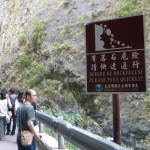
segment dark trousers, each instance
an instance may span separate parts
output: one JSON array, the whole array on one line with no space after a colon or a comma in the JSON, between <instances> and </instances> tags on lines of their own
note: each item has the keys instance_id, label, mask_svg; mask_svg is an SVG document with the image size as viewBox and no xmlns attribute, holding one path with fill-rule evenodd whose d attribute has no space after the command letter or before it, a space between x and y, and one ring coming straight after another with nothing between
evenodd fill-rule
<instances>
[{"instance_id":1,"label":"dark trousers","mask_svg":"<svg viewBox=\"0 0 150 150\"><path fill-rule=\"evenodd\" d=\"M18 150L36 150L36 143L34 138L33 137L32 144L29 146L24 146L21 144L21 140L17 138L17 140Z\"/></svg>"},{"instance_id":2,"label":"dark trousers","mask_svg":"<svg viewBox=\"0 0 150 150\"><path fill-rule=\"evenodd\" d=\"M12 116L10 120L10 123L7 124L7 133L8 133L12 132L10 133L15 134L16 126L16 115L14 114L12 114ZM13 120L12 130L10 129L11 127L11 120Z\"/></svg>"},{"instance_id":3,"label":"dark trousers","mask_svg":"<svg viewBox=\"0 0 150 150\"><path fill-rule=\"evenodd\" d=\"M7 125L6 121L6 117L4 116L0 116L0 141L5 137L6 127L6 123Z\"/></svg>"}]
</instances>

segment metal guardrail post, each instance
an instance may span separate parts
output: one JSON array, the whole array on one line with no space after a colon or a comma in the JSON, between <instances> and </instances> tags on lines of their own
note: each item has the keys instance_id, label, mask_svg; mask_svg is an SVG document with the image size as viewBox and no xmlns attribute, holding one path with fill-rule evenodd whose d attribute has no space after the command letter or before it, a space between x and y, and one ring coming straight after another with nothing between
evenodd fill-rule
<instances>
[{"instance_id":1,"label":"metal guardrail post","mask_svg":"<svg viewBox=\"0 0 150 150\"><path fill-rule=\"evenodd\" d=\"M39 133L43 133L43 125L40 121L39 124ZM38 110L41 112L43 112L43 110Z\"/></svg>"},{"instance_id":2,"label":"metal guardrail post","mask_svg":"<svg viewBox=\"0 0 150 150\"><path fill-rule=\"evenodd\" d=\"M58 149L60 149L64 148L64 137L62 135L58 134ZM58 119L63 120L63 117L58 117Z\"/></svg>"}]
</instances>

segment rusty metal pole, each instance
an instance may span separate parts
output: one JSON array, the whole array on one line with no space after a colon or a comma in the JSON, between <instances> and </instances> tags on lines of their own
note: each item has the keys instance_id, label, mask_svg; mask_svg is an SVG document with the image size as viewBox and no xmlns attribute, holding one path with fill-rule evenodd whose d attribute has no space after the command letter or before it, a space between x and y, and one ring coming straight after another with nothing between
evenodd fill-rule
<instances>
[{"instance_id":1,"label":"rusty metal pole","mask_svg":"<svg viewBox=\"0 0 150 150\"><path fill-rule=\"evenodd\" d=\"M120 113L120 94L112 94L113 111L113 141L118 144L121 145L121 128Z\"/></svg>"}]
</instances>

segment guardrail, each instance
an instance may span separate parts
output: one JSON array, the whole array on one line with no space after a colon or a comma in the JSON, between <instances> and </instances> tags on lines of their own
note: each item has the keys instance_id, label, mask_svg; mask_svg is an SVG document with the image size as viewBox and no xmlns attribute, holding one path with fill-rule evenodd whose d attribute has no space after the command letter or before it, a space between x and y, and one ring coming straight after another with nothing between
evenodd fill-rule
<instances>
[{"instance_id":1,"label":"guardrail","mask_svg":"<svg viewBox=\"0 0 150 150\"><path fill-rule=\"evenodd\" d=\"M53 116L51 116L42 112L38 111L36 111L36 117L38 120L38 121L42 123L56 132L60 135L64 137L64 139L71 143L77 147L83 150L128 150L130 149L121 146L113 142L103 138L97 135L91 133L87 131L80 128L78 128L65 121L60 118L57 118Z\"/></svg>"}]
</instances>

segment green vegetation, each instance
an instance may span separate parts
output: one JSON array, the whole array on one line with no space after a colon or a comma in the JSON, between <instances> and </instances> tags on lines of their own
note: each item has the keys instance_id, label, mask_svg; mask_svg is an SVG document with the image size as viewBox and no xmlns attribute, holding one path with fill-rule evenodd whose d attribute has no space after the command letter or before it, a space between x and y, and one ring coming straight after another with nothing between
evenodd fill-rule
<instances>
[{"instance_id":1,"label":"green vegetation","mask_svg":"<svg viewBox=\"0 0 150 150\"><path fill-rule=\"evenodd\" d=\"M88 123L87 118L81 114L75 112L71 114L67 114L63 112L58 112L54 109L49 108L48 110L45 106L41 106L40 109L40 110L44 110L44 112L52 116L55 116L56 118L58 117L62 117L63 119L64 120L70 123L74 126L78 126L76 127L83 125L85 123L86 123L85 126L89 125L87 124L89 123L93 123L93 122L92 118L91 121L90 119ZM57 139L56 132L52 131L50 128L46 127L44 127L45 132L50 135ZM65 146L70 150L79 150L79 149L70 143L66 141L65 142Z\"/></svg>"},{"instance_id":2,"label":"green vegetation","mask_svg":"<svg viewBox=\"0 0 150 150\"><path fill-rule=\"evenodd\" d=\"M54 109L48 109L42 106L42 107L39 108L45 111L43 112L45 112L50 115L57 117L62 117L63 119L64 120L70 123L75 126L78 126L83 124L85 119L83 115L77 113L67 114L66 114L62 112L58 112ZM47 133L57 139L56 134L55 132L51 130L47 127L44 128L44 129L46 133ZM66 141L65 144L66 147L70 150L79 150L79 149L70 143Z\"/></svg>"},{"instance_id":3,"label":"green vegetation","mask_svg":"<svg viewBox=\"0 0 150 150\"><path fill-rule=\"evenodd\" d=\"M40 6L44 4L47 0L40 0L39 3Z\"/></svg>"},{"instance_id":4,"label":"green vegetation","mask_svg":"<svg viewBox=\"0 0 150 150\"><path fill-rule=\"evenodd\" d=\"M31 66L32 69L30 73L30 77L29 78L26 82L29 87L33 87L36 86L41 83L42 80L44 76L44 65L42 63L36 64L37 63L32 63Z\"/></svg>"},{"instance_id":5,"label":"green vegetation","mask_svg":"<svg viewBox=\"0 0 150 150\"><path fill-rule=\"evenodd\" d=\"M37 20L33 20L33 23L30 29L29 30L29 39L26 43L25 41L25 37L26 37L25 33L20 33L18 36L18 40L20 47L21 50L20 51L19 56L14 66L18 71L19 76L14 77L14 73L12 74L12 78L15 79L16 77L16 81L22 83L22 85L25 89L26 87L29 88L38 87L41 83L44 78L44 66L42 62L40 62L40 58L39 56L35 54L35 51L41 48L43 41L46 35L44 31L45 24L36 19Z\"/></svg>"},{"instance_id":6,"label":"green vegetation","mask_svg":"<svg viewBox=\"0 0 150 150\"><path fill-rule=\"evenodd\" d=\"M57 117L62 117L63 119L64 120L70 123L74 126L78 126L77 127L80 125L82 125L85 119L85 116L81 114L75 112L71 114L67 114L63 112L58 112L54 109L50 108L48 109L44 106L42 106L38 109L43 110L44 110L44 112L50 115Z\"/></svg>"},{"instance_id":7,"label":"green vegetation","mask_svg":"<svg viewBox=\"0 0 150 150\"><path fill-rule=\"evenodd\" d=\"M65 143L66 147L70 150L81 150L70 143L66 141Z\"/></svg>"},{"instance_id":8,"label":"green vegetation","mask_svg":"<svg viewBox=\"0 0 150 150\"><path fill-rule=\"evenodd\" d=\"M63 3L64 7L67 7L69 4L70 3L69 0L65 0Z\"/></svg>"},{"instance_id":9,"label":"green vegetation","mask_svg":"<svg viewBox=\"0 0 150 150\"><path fill-rule=\"evenodd\" d=\"M75 100L73 93L70 92L68 95L69 102L73 105L74 103L74 98Z\"/></svg>"},{"instance_id":10,"label":"green vegetation","mask_svg":"<svg viewBox=\"0 0 150 150\"><path fill-rule=\"evenodd\" d=\"M66 40L60 45L60 49L62 49L63 51L63 49L68 51L72 48L71 47L70 41Z\"/></svg>"},{"instance_id":11,"label":"green vegetation","mask_svg":"<svg viewBox=\"0 0 150 150\"><path fill-rule=\"evenodd\" d=\"M67 98L69 102L72 106L74 104L75 98L72 92L65 91L64 94L64 95L66 98L66 100Z\"/></svg>"},{"instance_id":12,"label":"green vegetation","mask_svg":"<svg viewBox=\"0 0 150 150\"><path fill-rule=\"evenodd\" d=\"M22 53L16 63L17 67L20 68L21 68L20 73L21 77L20 75L21 78L18 79L21 79L22 77L22 82L24 82L26 88L27 87L33 87L39 84L40 84L40 83L44 76L44 65L42 63L38 63L37 65L37 63L33 61L32 63L31 58L29 55L30 54L23 53L23 55Z\"/></svg>"},{"instance_id":13,"label":"green vegetation","mask_svg":"<svg viewBox=\"0 0 150 150\"><path fill-rule=\"evenodd\" d=\"M77 19L78 20L80 25L83 26L84 25L86 20L85 21L85 16L78 16Z\"/></svg>"},{"instance_id":14,"label":"green vegetation","mask_svg":"<svg viewBox=\"0 0 150 150\"><path fill-rule=\"evenodd\" d=\"M28 45L30 49L35 50L39 49L40 47L41 49L41 46L46 35L46 32L44 31L45 25L44 23L39 21L40 20L35 19L33 22L33 24L30 29L29 34L29 41Z\"/></svg>"},{"instance_id":15,"label":"green vegetation","mask_svg":"<svg viewBox=\"0 0 150 150\"><path fill-rule=\"evenodd\" d=\"M150 138L150 133L148 133L148 134L144 140L142 140L144 139L140 140L140 142L142 145L144 147L148 150L150 149L150 142L149 144Z\"/></svg>"},{"instance_id":16,"label":"green vegetation","mask_svg":"<svg viewBox=\"0 0 150 150\"><path fill-rule=\"evenodd\" d=\"M127 0L123 3L121 3L120 8L119 16L123 17L126 16L134 15L141 14L143 11L140 5L136 5L136 1L131 0Z\"/></svg>"},{"instance_id":17,"label":"green vegetation","mask_svg":"<svg viewBox=\"0 0 150 150\"><path fill-rule=\"evenodd\" d=\"M57 90L55 88L61 83L57 80L49 79L44 79L41 83L41 88L43 89L43 93L45 96L46 97L49 99L52 99L55 94L55 90Z\"/></svg>"},{"instance_id":18,"label":"green vegetation","mask_svg":"<svg viewBox=\"0 0 150 150\"><path fill-rule=\"evenodd\" d=\"M93 22L98 16L96 11L95 11L93 13L92 11L91 17Z\"/></svg>"},{"instance_id":19,"label":"green vegetation","mask_svg":"<svg viewBox=\"0 0 150 150\"><path fill-rule=\"evenodd\" d=\"M26 44L25 41L25 34L24 33L20 33L18 36L18 42L19 46L22 46Z\"/></svg>"},{"instance_id":20,"label":"green vegetation","mask_svg":"<svg viewBox=\"0 0 150 150\"><path fill-rule=\"evenodd\" d=\"M60 44L56 42L55 41L52 48L54 52L59 52L65 50L65 51L69 51L71 49L71 45L69 41L67 40L66 40L61 44Z\"/></svg>"},{"instance_id":21,"label":"green vegetation","mask_svg":"<svg viewBox=\"0 0 150 150\"><path fill-rule=\"evenodd\" d=\"M70 25L66 24L64 27L64 34L70 34L72 30L71 31Z\"/></svg>"},{"instance_id":22,"label":"green vegetation","mask_svg":"<svg viewBox=\"0 0 150 150\"><path fill-rule=\"evenodd\" d=\"M30 63L30 60L28 55L26 54L28 53L22 53L18 59L17 62L18 68L23 68L27 67Z\"/></svg>"}]
</instances>

